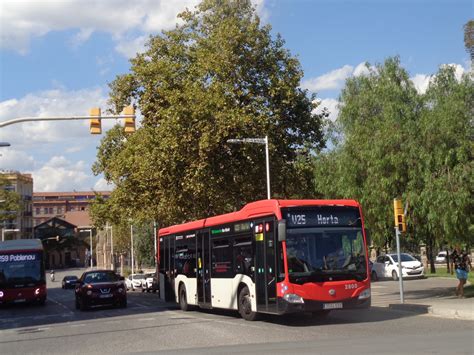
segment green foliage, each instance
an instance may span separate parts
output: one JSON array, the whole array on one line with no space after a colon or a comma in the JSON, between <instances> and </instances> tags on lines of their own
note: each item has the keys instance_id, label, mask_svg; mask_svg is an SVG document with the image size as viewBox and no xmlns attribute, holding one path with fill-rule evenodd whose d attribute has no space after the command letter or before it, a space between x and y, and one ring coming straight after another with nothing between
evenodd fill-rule
<instances>
[{"instance_id":1,"label":"green foliage","mask_svg":"<svg viewBox=\"0 0 474 355\"><path fill-rule=\"evenodd\" d=\"M262 26L249 0L204 0L195 11L185 11L180 16L184 22L174 29L150 38L145 51L131 60L130 73L118 77L110 85L110 103L113 112L120 112L123 106L133 102L143 115L142 127L134 134L126 137L117 128L110 131L102 141L94 168L95 174L104 173L106 179L116 185L103 215L112 218L133 218L139 221L159 220L162 226L236 210L247 202L266 198L266 179L264 146L252 144L234 145L226 143L229 138L260 137L269 136L270 148L272 195L280 197L312 197L314 192L309 161L312 153L324 147L322 131L324 115L313 114L313 97L299 87L303 73L297 59L291 56L280 37L272 38L269 26Z\"/></svg>"},{"instance_id":2,"label":"green foliage","mask_svg":"<svg viewBox=\"0 0 474 355\"><path fill-rule=\"evenodd\" d=\"M348 79L340 97L341 112L336 122L334 136L340 139L333 149L319 155L315 161L315 181L318 191L326 197L356 198L360 201L364 209L366 226L371 230L374 244L379 247L390 245L393 234L393 198L400 197L409 202L408 217L409 231L405 245L416 244L421 241L427 243L431 249L437 244L460 241L468 242L473 240L472 218L473 204L473 120L473 78L467 73L459 83L455 78L453 67L443 66L434 77L425 95L417 93L407 73L400 65L398 58L388 58L383 65L377 65L369 74Z\"/></svg>"},{"instance_id":3,"label":"green foliage","mask_svg":"<svg viewBox=\"0 0 474 355\"><path fill-rule=\"evenodd\" d=\"M4 174L0 174L0 221L3 226L4 222L10 221L16 218L18 214L21 209L21 198L19 194L13 191L8 190L7 188L10 184L8 180Z\"/></svg>"}]
</instances>

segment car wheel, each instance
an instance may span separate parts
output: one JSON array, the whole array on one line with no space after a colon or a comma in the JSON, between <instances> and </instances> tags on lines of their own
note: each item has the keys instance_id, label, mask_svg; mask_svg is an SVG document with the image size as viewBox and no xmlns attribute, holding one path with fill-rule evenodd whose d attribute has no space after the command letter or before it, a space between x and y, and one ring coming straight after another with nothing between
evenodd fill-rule
<instances>
[{"instance_id":1,"label":"car wheel","mask_svg":"<svg viewBox=\"0 0 474 355\"><path fill-rule=\"evenodd\" d=\"M371 280L374 281L378 281L378 277L376 272L374 271L372 271L371 276Z\"/></svg>"},{"instance_id":2,"label":"car wheel","mask_svg":"<svg viewBox=\"0 0 474 355\"><path fill-rule=\"evenodd\" d=\"M185 286L181 286L179 290L179 305L181 310L186 312L187 311L189 310L189 306L187 300L186 290Z\"/></svg>"},{"instance_id":3,"label":"car wheel","mask_svg":"<svg viewBox=\"0 0 474 355\"><path fill-rule=\"evenodd\" d=\"M80 304L79 302L80 310L83 311L84 311L88 309L88 308L84 300L81 299Z\"/></svg>"},{"instance_id":4,"label":"car wheel","mask_svg":"<svg viewBox=\"0 0 474 355\"><path fill-rule=\"evenodd\" d=\"M396 271L394 269L392 272L392 278L395 282L396 281L398 280L398 276Z\"/></svg>"},{"instance_id":5,"label":"car wheel","mask_svg":"<svg viewBox=\"0 0 474 355\"><path fill-rule=\"evenodd\" d=\"M258 319L259 318L259 314L257 312L253 312L251 308L251 302L249 288L246 286L241 289L241 290L238 297L238 310L243 319L250 321L254 321Z\"/></svg>"}]
</instances>

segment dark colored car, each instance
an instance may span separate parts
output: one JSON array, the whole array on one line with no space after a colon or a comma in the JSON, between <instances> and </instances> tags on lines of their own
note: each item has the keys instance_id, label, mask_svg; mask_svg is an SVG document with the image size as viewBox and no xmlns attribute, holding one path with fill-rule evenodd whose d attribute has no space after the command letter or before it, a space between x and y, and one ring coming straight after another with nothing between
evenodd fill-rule
<instances>
[{"instance_id":1,"label":"dark colored car","mask_svg":"<svg viewBox=\"0 0 474 355\"><path fill-rule=\"evenodd\" d=\"M109 270L95 270L91 271L85 272L77 282L75 286L75 301L76 309L84 310L96 306L104 306L108 305L120 307L126 307L127 305L126 284L125 286L124 278Z\"/></svg>"},{"instance_id":2,"label":"dark colored car","mask_svg":"<svg viewBox=\"0 0 474 355\"><path fill-rule=\"evenodd\" d=\"M74 275L68 275L64 277L62 281L62 288L65 289L70 288L74 288L76 283L78 279L78 277Z\"/></svg>"}]
</instances>

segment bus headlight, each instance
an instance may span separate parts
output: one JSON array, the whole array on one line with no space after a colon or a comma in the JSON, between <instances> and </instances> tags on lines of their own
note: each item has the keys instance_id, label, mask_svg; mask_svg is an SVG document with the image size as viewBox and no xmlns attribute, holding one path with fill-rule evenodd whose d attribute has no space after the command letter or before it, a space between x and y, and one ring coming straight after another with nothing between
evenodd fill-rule
<instances>
[{"instance_id":1,"label":"bus headlight","mask_svg":"<svg viewBox=\"0 0 474 355\"><path fill-rule=\"evenodd\" d=\"M297 304L304 304L304 301L302 297L295 294L289 293L287 294L285 294L283 298L288 302L290 303Z\"/></svg>"},{"instance_id":2,"label":"bus headlight","mask_svg":"<svg viewBox=\"0 0 474 355\"><path fill-rule=\"evenodd\" d=\"M371 296L371 291L370 289L366 289L362 291L358 297L359 300L366 299L370 298Z\"/></svg>"},{"instance_id":3,"label":"bus headlight","mask_svg":"<svg viewBox=\"0 0 474 355\"><path fill-rule=\"evenodd\" d=\"M3 291L0 291L0 298L3 298L4 294Z\"/></svg>"},{"instance_id":4,"label":"bus headlight","mask_svg":"<svg viewBox=\"0 0 474 355\"><path fill-rule=\"evenodd\" d=\"M40 291L40 288L35 289L35 293L34 291L35 295L39 295Z\"/></svg>"}]
</instances>

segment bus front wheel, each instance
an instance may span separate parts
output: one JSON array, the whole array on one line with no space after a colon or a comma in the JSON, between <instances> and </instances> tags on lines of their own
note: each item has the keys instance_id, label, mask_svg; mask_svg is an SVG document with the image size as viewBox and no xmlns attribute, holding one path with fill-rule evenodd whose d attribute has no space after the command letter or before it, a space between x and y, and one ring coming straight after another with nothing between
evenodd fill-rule
<instances>
[{"instance_id":1,"label":"bus front wheel","mask_svg":"<svg viewBox=\"0 0 474 355\"><path fill-rule=\"evenodd\" d=\"M186 290L185 286L181 286L179 290L179 305L181 310L186 312L187 311L189 310L189 306L187 302L187 299Z\"/></svg>"},{"instance_id":2,"label":"bus front wheel","mask_svg":"<svg viewBox=\"0 0 474 355\"><path fill-rule=\"evenodd\" d=\"M247 286L245 286L240 290L238 300L238 310L243 319L250 321L252 321L257 320L259 315L257 312L253 312L251 306L250 292Z\"/></svg>"}]
</instances>

